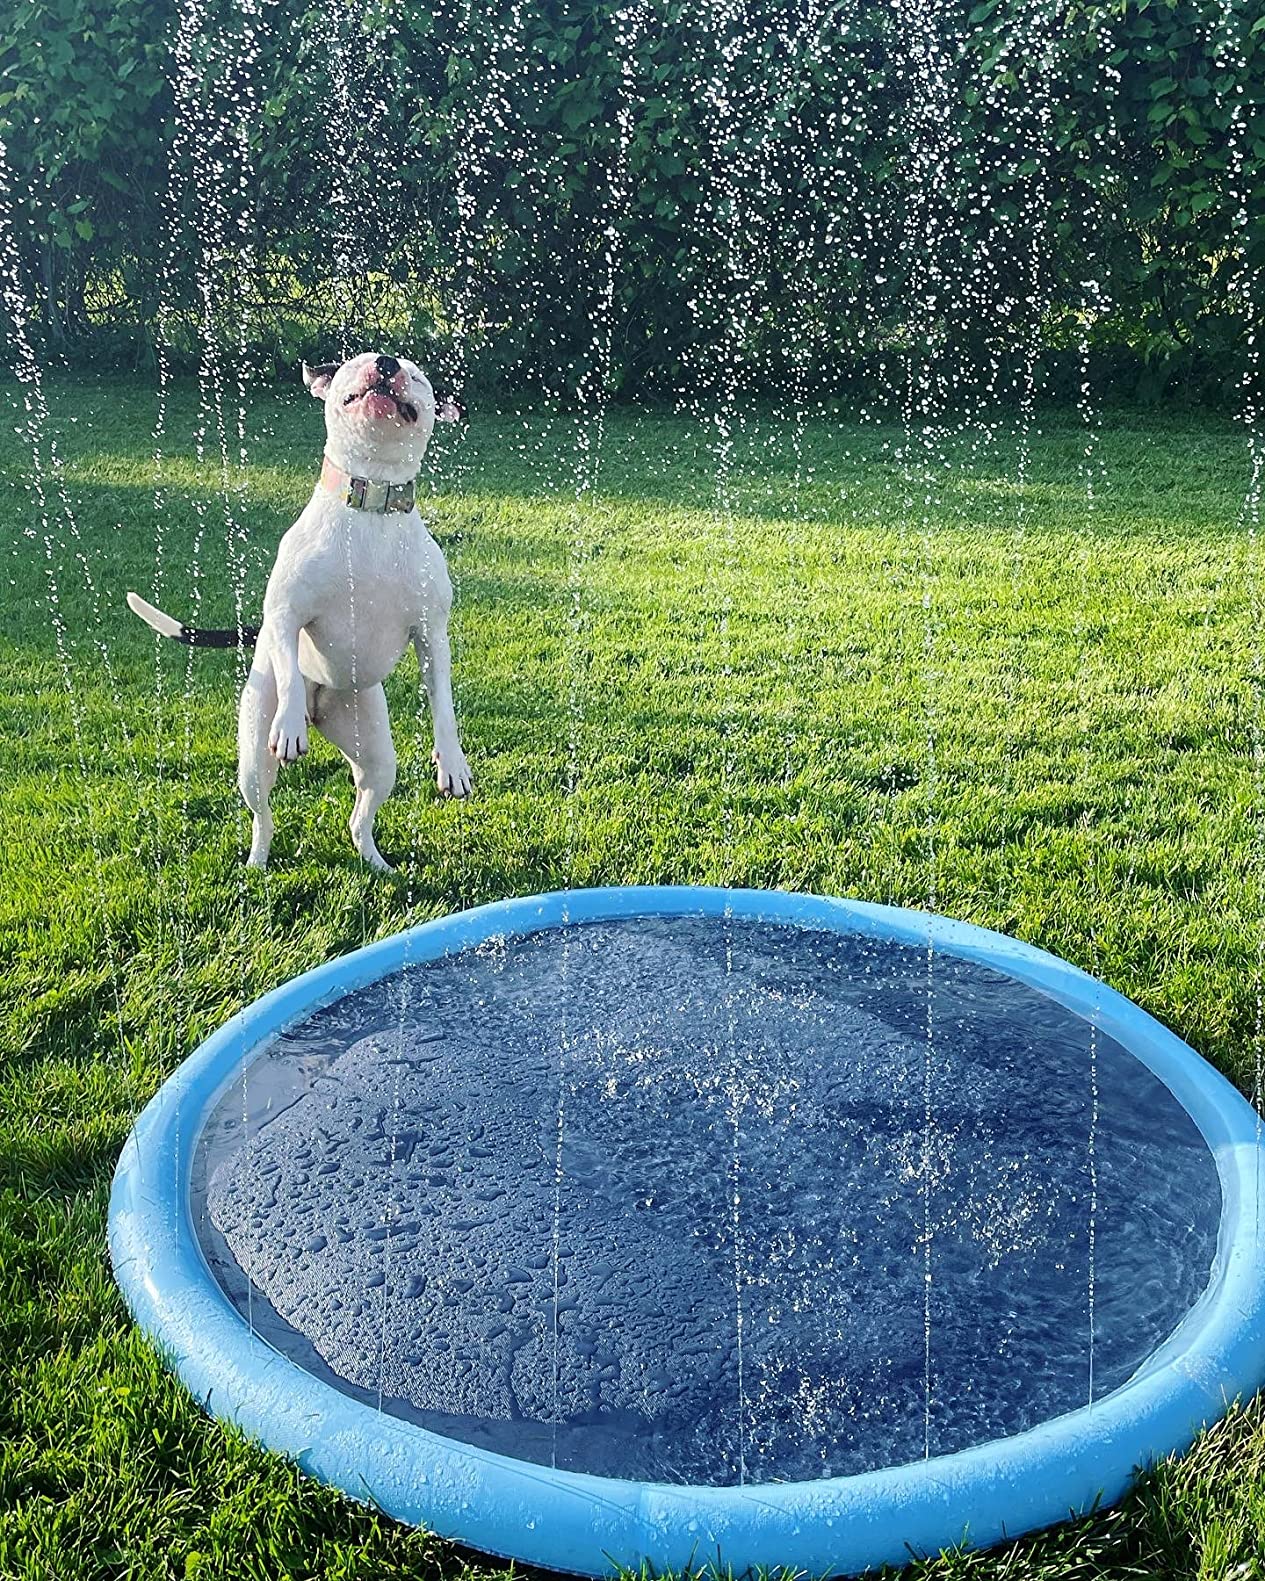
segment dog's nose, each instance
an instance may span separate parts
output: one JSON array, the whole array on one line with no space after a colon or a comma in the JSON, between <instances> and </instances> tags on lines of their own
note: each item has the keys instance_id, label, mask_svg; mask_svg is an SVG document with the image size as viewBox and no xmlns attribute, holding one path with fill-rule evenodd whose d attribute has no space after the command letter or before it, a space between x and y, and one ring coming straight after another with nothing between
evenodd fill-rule
<instances>
[{"instance_id":1,"label":"dog's nose","mask_svg":"<svg viewBox=\"0 0 1265 1581\"><path fill-rule=\"evenodd\" d=\"M393 378L399 371L400 365L397 359L384 355L376 357L376 370L384 378Z\"/></svg>"}]
</instances>

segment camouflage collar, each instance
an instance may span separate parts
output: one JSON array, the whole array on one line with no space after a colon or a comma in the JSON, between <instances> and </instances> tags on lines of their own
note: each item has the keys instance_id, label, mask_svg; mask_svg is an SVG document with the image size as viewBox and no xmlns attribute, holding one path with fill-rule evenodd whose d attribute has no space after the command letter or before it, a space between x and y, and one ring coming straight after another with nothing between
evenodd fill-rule
<instances>
[{"instance_id":1,"label":"camouflage collar","mask_svg":"<svg viewBox=\"0 0 1265 1581\"><path fill-rule=\"evenodd\" d=\"M415 484L413 480L397 484L381 482L355 477L337 466L325 455L320 476L320 485L342 503L354 509L377 513L402 513L412 511L415 503Z\"/></svg>"}]
</instances>

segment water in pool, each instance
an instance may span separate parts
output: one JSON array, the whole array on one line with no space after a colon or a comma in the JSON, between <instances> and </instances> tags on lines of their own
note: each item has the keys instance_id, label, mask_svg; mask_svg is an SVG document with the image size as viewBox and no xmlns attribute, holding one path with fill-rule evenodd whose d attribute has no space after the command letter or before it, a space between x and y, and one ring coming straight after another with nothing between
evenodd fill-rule
<instances>
[{"instance_id":1,"label":"water in pool","mask_svg":"<svg viewBox=\"0 0 1265 1581\"><path fill-rule=\"evenodd\" d=\"M272 1042L216 1107L199 1144L192 1197L202 1246L229 1299L282 1350L346 1391L449 1436L560 1468L660 1481L724 1484L837 1476L944 1453L1022 1430L1119 1387L1175 1328L1209 1281L1221 1208L1215 1163L1186 1112L1129 1053L1052 1000L990 968L911 946L735 919L697 918L594 923L502 940L400 973L327 1007Z\"/></svg>"}]
</instances>

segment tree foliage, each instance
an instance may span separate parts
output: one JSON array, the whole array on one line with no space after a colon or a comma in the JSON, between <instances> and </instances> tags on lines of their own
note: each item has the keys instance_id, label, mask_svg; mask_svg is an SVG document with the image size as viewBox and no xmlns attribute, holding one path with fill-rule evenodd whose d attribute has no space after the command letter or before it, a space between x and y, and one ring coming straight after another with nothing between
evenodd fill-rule
<instances>
[{"instance_id":1,"label":"tree foliage","mask_svg":"<svg viewBox=\"0 0 1265 1581\"><path fill-rule=\"evenodd\" d=\"M1250 330L1265 271L1265 23L1244 0L897 0L882 8L852 0L446 0L424 9L393 0L192 0L10 0L0 48L0 121L27 291L48 344L76 358L197 360L210 336L227 350L277 365L365 340L404 345L482 386L581 399L602 385L636 399L712 384L769 392L839 390L930 366L948 398L1015 380L1073 387L1088 366L1143 394L1181 380L1196 394L1233 400L1246 371Z\"/></svg>"}]
</instances>

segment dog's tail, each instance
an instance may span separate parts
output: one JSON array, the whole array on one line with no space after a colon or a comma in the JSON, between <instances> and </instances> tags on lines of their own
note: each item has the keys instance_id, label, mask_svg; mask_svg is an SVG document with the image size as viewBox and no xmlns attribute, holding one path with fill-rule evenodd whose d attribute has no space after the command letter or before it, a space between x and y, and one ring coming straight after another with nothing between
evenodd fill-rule
<instances>
[{"instance_id":1,"label":"dog's tail","mask_svg":"<svg viewBox=\"0 0 1265 1581\"><path fill-rule=\"evenodd\" d=\"M130 590L126 595L129 608L158 633L192 646L222 649L249 646L258 638L259 628L252 626L228 628L190 628L157 608Z\"/></svg>"}]
</instances>

